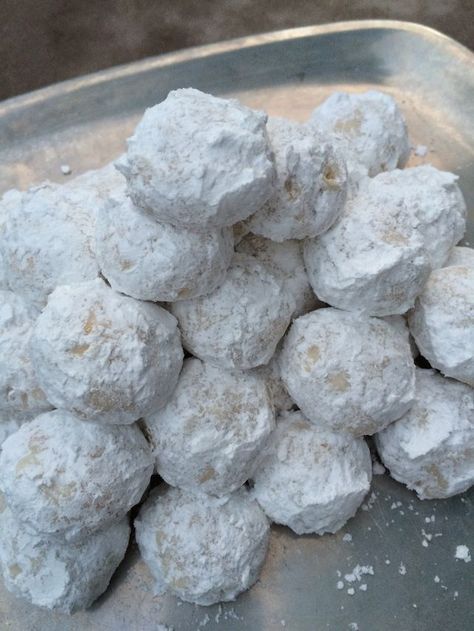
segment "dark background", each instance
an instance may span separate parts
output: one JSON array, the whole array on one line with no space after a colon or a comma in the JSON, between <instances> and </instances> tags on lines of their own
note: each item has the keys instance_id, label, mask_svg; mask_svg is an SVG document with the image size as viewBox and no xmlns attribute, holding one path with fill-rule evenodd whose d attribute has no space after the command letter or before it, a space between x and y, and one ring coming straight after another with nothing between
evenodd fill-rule
<instances>
[{"instance_id":1,"label":"dark background","mask_svg":"<svg viewBox=\"0 0 474 631\"><path fill-rule=\"evenodd\" d=\"M470 47L474 48L474 0L295 0L114 0L0 0L0 99L7 98L51 83L122 63L182 48L255 33L299 26L354 19L396 19L417 22L436 28Z\"/></svg>"}]
</instances>

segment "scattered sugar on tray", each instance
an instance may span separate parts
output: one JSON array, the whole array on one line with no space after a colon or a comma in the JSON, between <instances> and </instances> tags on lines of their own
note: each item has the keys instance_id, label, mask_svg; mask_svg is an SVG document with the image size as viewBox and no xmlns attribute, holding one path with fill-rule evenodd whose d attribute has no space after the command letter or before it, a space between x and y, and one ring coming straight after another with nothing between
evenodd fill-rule
<instances>
[{"instance_id":1,"label":"scattered sugar on tray","mask_svg":"<svg viewBox=\"0 0 474 631\"><path fill-rule=\"evenodd\" d=\"M349 533L345 533L342 539L345 542L352 542L352 535Z\"/></svg>"},{"instance_id":2,"label":"scattered sugar on tray","mask_svg":"<svg viewBox=\"0 0 474 631\"><path fill-rule=\"evenodd\" d=\"M440 579L439 576L435 575L434 579L433 579L435 583L440 583Z\"/></svg>"},{"instance_id":3,"label":"scattered sugar on tray","mask_svg":"<svg viewBox=\"0 0 474 631\"><path fill-rule=\"evenodd\" d=\"M471 557L469 548L465 545L457 545L455 553L455 557L457 560L461 560L467 563L471 561Z\"/></svg>"},{"instance_id":4,"label":"scattered sugar on tray","mask_svg":"<svg viewBox=\"0 0 474 631\"><path fill-rule=\"evenodd\" d=\"M355 589L351 587L347 589L347 593L352 596L355 594Z\"/></svg>"},{"instance_id":5,"label":"scattered sugar on tray","mask_svg":"<svg viewBox=\"0 0 474 631\"><path fill-rule=\"evenodd\" d=\"M344 587L344 582L342 581L338 581L336 585L338 590L342 590Z\"/></svg>"},{"instance_id":6,"label":"scattered sugar on tray","mask_svg":"<svg viewBox=\"0 0 474 631\"><path fill-rule=\"evenodd\" d=\"M60 170L63 175L70 175L72 172L72 170L69 164L63 164L60 166Z\"/></svg>"},{"instance_id":7,"label":"scattered sugar on tray","mask_svg":"<svg viewBox=\"0 0 474 631\"><path fill-rule=\"evenodd\" d=\"M398 571L400 575L406 575L407 571L406 567L402 561L399 566Z\"/></svg>"}]
</instances>

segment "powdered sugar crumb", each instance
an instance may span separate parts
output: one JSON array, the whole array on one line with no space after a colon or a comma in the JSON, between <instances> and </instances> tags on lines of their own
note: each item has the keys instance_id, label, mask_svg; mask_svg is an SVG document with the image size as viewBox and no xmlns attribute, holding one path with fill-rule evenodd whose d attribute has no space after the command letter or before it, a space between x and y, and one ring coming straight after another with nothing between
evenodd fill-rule
<instances>
[{"instance_id":1,"label":"powdered sugar crumb","mask_svg":"<svg viewBox=\"0 0 474 631\"><path fill-rule=\"evenodd\" d=\"M461 560L462 560L467 563L471 561L471 557L470 552L468 546L464 545L459 545L456 547L455 558Z\"/></svg>"}]
</instances>

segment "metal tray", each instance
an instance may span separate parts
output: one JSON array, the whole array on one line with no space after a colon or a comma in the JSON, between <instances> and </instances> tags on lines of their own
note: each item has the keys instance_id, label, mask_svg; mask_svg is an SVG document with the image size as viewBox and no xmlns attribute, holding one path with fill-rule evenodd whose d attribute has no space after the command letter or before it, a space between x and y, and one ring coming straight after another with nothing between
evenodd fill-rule
<instances>
[{"instance_id":1,"label":"metal tray","mask_svg":"<svg viewBox=\"0 0 474 631\"><path fill-rule=\"evenodd\" d=\"M473 242L474 170L474 55L456 42L426 27L402 22L368 21L343 23L271 33L193 49L135 63L50 87L0 104L0 192L14 186L21 188L44 179L65 180L59 167L67 162L75 174L101 165L122 153L127 138L145 108L163 99L171 88L190 86L219 95L234 95L250 106L263 108L271 114L304 120L314 106L335 89L362 91L373 86L394 95L407 118L412 142L430 148L427 157L412 157L412 165L425 161L456 172L472 215L467 240ZM133 543L108 590L89 611L67 616L40 610L14 598L0 586L0 628L17 631L140 631L157 630L161 622L177 631L226 629L310 631L357 629L361 631L465 630L474 628L471 600L472 565L455 559L456 545L467 544L474 554L471 493L444 501L418 501L415 495L383 474L374 477L373 491L355 517L337 535L295 537L287 528L274 527L266 566L258 583L234 603L204 608L178 602L174 597L153 597L151 578ZM343 579L356 565L371 566L374 572L351 584ZM344 580L344 589L337 589L337 581ZM342 539L349 532L353 540ZM353 586L354 596L346 591Z\"/></svg>"}]
</instances>

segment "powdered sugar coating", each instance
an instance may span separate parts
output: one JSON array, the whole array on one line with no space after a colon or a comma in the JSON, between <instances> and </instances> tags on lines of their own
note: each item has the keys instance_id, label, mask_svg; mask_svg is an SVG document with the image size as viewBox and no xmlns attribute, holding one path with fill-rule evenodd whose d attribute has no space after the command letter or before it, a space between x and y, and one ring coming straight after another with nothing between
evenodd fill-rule
<instances>
[{"instance_id":1,"label":"powdered sugar coating","mask_svg":"<svg viewBox=\"0 0 474 631\"><path fill-rule=\"evenodd\" d=\"M345 157L351 182L356 182L365 175L374 176L383 171L387 171L404 166L409 156L410 150L406 123L394 99L387 94L373 90L364 93L354 94L335 92L313 111L309 123L319 134L329 138Z\"/></svg>"},{"instance_id":2,"label":"powdered sugar coating","mask_svg":"<svg viewBox=\"0 0 474 631\"><path fill-rule=\"evenodd\" d=\"M1 450L3 442L12 434L18 430L21 426L23 422L15 418L11 418L2 416L0 419L0 450Z\"/></svg>"},{"instance_id":3,"label":"powdered sugar coating","mask_svg":"<svg viewBox=\"0 0 474 631\"><path fill-rule=\"evenodd\" d=\"M276 350L274 355L268 364L257 367L253 370L259 377L263 379L265 383L276 413L290 410L296 406L291 398L281 378L280 369L278 360L282 342L280 342Z\"/></svg>"},{"instance_id":4,"label":"powdered sugar coating","mask_svg":"<svg viewBox=\"0 0 474 631\"><path fill-rule=\"evenodd\" d=\"M445 498L466 491L474 482L474 466L472 455L474 448L474 390L466 385L443 377L433 370L417 369L416 382L416 400L409 412L375 437L378 452L384 464L390 471L391 476L415 490L420 499Z\"/></svg>"},{"instance_id":5,"label":"powdered sugar coating","mask_svg":"<svg viewBox=\"0 0 474 631\"><path fill-rule=\"evenodd\" d=\"M347 187L347 178L346 167L341 155L333 150L332 145L315 134L305 125L282 118L269 118L267 125L270 143L275 156L276 172L276 184L272 195L247 222L252 232L278 242L315 236L324 232L334 223L340 214L346 197Z\"/></svg>"},{"instance_id":6,"label":"powdered sugar coating","mask_svg":"<svg viewBox=\"0 0 474 631\"><path fill-rule=\"evenodd\" d=\"M23 426L3 443L0 455L0 487L10 508L18 519L32 532L72 541L84 541L94 532L125 516L129 509L139 502L149 482L153 469L153 457L145 439L137 426L104 426L93 423L82 423L66 411L58 410L43 414Z\"/></svg>"},{"instance_id":7,"label":"powdered sugar coating","mask_svg":"<svg viewBox=\"0 0 474 631\"><path fill-rule=\"evenodd\" d=\"M413 358L419 357L419 351L414 340L412 335L410 333L407 320L404 315L392 315L390 316L386 316L381 319L393 326L397 332L406 338L409 343Z\"/></svg>"},{"instance_id":8,"label":"powdered sugar coating","mask_svg":"<svg viewBox=\"0 0 474 631\"><path fill-rule=\"evenodd\" d=\"M233 600L256 581L265 558L269 539L269 525L267 519L256 502L251 500L244 488L225 498L217 498L201 494L193 495L179 489L158 487L150 496L135 521L135 532L140 551L156 582L157 593L167 590L181 599L201 605L210 605L217 602Z\"/></svg>"},{"instance_id":9,"label":"powdered sugar coating","mask_svg":"<svg viewBox=\"0 0 474 631\"><path fill-rule=\"evenodd\" d=\"M291 396L307 418L317 425L336 431L344 431L359 436L373 434L403 415L413 403L414 393L415 369L408 341L405 336L400 334L389 324L380 319L363 316L330 308L315 311L294 321L285 339L279 361L282 378Z\"/></svg>"},{"instance_id":10,"label":"powdered sugar coating","mask_svg":"<svg viewBox=\"0 0 474 631\"><path fill-rule=\"evenodd\" d=\"M335 532L341 528L347 520L353 516L369 489L372 475L372 464L369 450L364 440L346 434L332 432L311 424L300 411L287 413L279 417L276 430L265 452L265 456L253 478L254 485L252 494L269 518L278 523L289 526L296 534Z\"/></svg>"},{"instance_id":11,"label":"powdered sugar coating","mask_svg":"<svg viewBox=\"0 0 474 631\"><path fill-rule=\"evenodd\" d=\"M7 266L5 261L4 261L2 248L1 244L4 242L5 236L5 226L8 216L10 206L15 206L19 204L21 199L21 192L15 189L11 189L3 194L0 200L0 290L10 290L7 277Z\"/></svg>"},{"instance_id":12,"label":"powdered sugar coating","mask_svg":"<svg viewBox=\"0 0 474 631\"><path fill-rule=\"evenodd\" d=\"M455 246L452 250L444 266L446 267L453 266L457 266L474 267L474 249L470 247L459 246Z\"/></svg>"},{"instance_id":13,"label":"powdered sugar coating","mask_svg":"<svg viewBox=\"0 0 474 631\"><path fill-rule=\"evenodd\" d=\"M412 230L418 232L430 257L432 269L442 267L448 258L452 249L463 237L466 227L466 205L462 194L457 183L458 176L452 173L439 170L430 165L422 166L382 173L369 182L371 203L384 207L386 212L391 212L394 207L406 213L411 220Z\"/></svg>"},{"instance_id":14,"label":"powdered sugar coating","mask_svg":"<svg viewBox=\"0 0 474 631\"><path fill-rule=\"evenodd\" d=\"M253 111L234 100L224 100L193 89L180 89L170 92L164 101L147 110L128 142L127 154L117 162L117 167L125 176L128 183L128 193L137 206L148 212L159 221L170 223L178 227L205 231L224 226L229 226L251 215L269 198L273 187L274 170L265 127L267 116L262 112Z\"/></svg>"},{"instance_id":15,"label":"powdered sugar coating","mask_svg":"<svg viewBox=\"0 0 474 631\"><path fill-rule=\"evenodd\" d=\"M251 256L236 253L223 284L210 295L191 300L182 300L171 305L171 312L177 317L181 330L184 347L192 354L207 362L227 368L248 369L268 362L271 358L278 342L285 332L294 310L294 301L284 288L280 280L261 263Z\"/></svg>"},{"instance_id":16,"label":"powdered sugar coating","mask_svg":"<svg viewBox=\"0 0 474 631\"><path fill-rule=\"evenodd\" d=\"M235 250L255 257L276 275L280 277L287 291L292 295L295 302L293 317L298 317L321 306L311 287L305 268L303 258L303 243L297 240L290 240L279 243L253 234L249 234L243 238L237 246Z\"/></svg>"},{"instance_id":17,"label":"powdered sugar coating","mask_svg":"<svg viewBox=\"0 0 474 631\"><path fill-rule=\"evenodd\" d=\"M6 507L0 507L0 564L2 568L5 585L10 592L26 599L33 604L48 609L53 609L66 613L70 613L88 608L106 589L114 572L124 556L128 544L130 529L127 517L101 531L94 533L83 542L74 544L46 539L25 529L22 524L15 519L11 511Z\"/></svg>"},{"instance_id":18,"label":"powdered sugar coating","mask_svg":"<svg viewBox=\"0 0 474 631\"><path fill-rule=\"evenodd\" d=\"M405 313L414 303L416 297L421 291L428 277L431 267L431 262L421 234L414 227L414 220L402 203L392 202L392 191L379 184L379 177L365 180L357 195L348 201L341 219L328 231L316 239L307 240L305 244L304 257L306 268L312 286L318 297L333 306L370 315L381 316Z\"/></svg>"},{"instance_id":19,"label":"powdered sugar coating","mask_svg":"<svg viewBox=\"0 0 474 631\"><path fill-rule=\"evenodd\" d=\"M228 494L242 486L254 471L261 451L274 427L274 411L264 382L255 373L238 371L226 371L192 358L185 361L176 389L167 405L144 419L148 436L151 440L157 471L167 483L189 491L199 491L218 496Z\"/></svg>"},{"instance_id":20,"label":"powdered sugar coating","mask_svg":"<svg viewBox=\"0 0 474 631\"><path fill-rule=\"evenodd\" d=\"M175 387L182 364L183 354L175 318L162 308L150 303L140 302L111 290L100 278L89 282L57 288L50 296L48 304L36 322L30 342L32 362L39 382L49 400L55 407L67 409L83 420L120 424L133 422L142 416L165 404Z\"/></svg>"},{"instance_id":21,"label":"powdered sugar coating","mask_svg":"<svg viewBox=\"0 0 474 631\"><path fill-rule=\"evenodd\" d=\"M159 223L149 216L138 211L130 199L119 202L113 200L99 211L97 224L96 239L97 258L102 272L113 288L137 299L155 301L172 301L200 296L211 292L222 283L234 252L232 231L230 227L205 233L176 228L169 224Z\"/></svg>"},{"instance_id":22,"label":"powdered sugar coating","mask_svg":"<svg viewBox=\"0 0 474 631\"><path fill-rule=\"evenodd\" d=\"M410 312L408 320L411 332L422 355L430 362L431 366L438 369L444 374L474 386L474 267L460 266L452 266L433 271L423 291L416 301L414 309Z\"/></svg>"},{"instance_id":23,"label":"powdered sugar coating","mask_svg":"<svg viewBox=\"0 0 474 631\"><path fill-rule=\"evenodd\" d=\"M40 309L45 305L48 295L59 285L91 280L98 276L98 268L94 252L95 213L111 194L123 195L125 185L123 177L110 164L102 169L86 173L64 185L46 182L16 196L16 203L9 203L1 247L4 261L6 278L11 289Z\"/></svg>"},{"instance_id":24,"label":"powdered sugar coating","mask_svg":"<svg viewBox=\"0 0 474 631\"><path fill-rule=\"evenodd\" d=\"M29 347L29 342L37 314L34 308L28 306L22 298L9 291L0 291L0 415L21 420L30 419L40 412L48 410L52 407L48 401L34 373L30 358Z\"/></svg>"}]
</instances>

